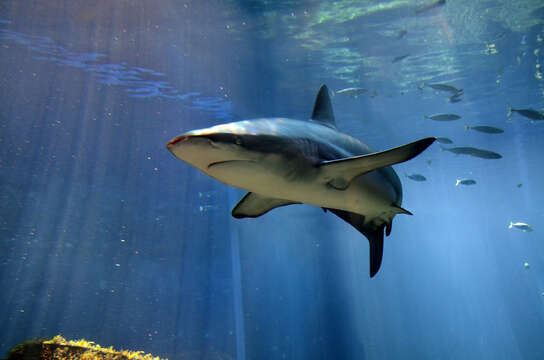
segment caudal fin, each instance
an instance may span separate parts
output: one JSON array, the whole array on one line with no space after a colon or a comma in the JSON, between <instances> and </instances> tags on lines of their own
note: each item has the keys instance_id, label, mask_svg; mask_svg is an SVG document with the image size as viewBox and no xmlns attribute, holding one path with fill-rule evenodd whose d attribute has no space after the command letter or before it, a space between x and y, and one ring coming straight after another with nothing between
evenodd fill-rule
<instances>
[{"instance_id":1,"label":"caudal fin","mask_svg":"<svg viewBox=\"0 0 544 360\"><path fill-rule=\"evenodd\" d=\"M368 238L369 243L370 269L370 278L374 277L380 268L382 260L383 255L384 239L384 225L375 229L364 229L363 231L364 235Z\"/></svg>"},{"instance_id":2,"label":"caudal fin","mask_svg":"<svg viewBox=\"0 0 544 360\"><path fill-rule=\"evenodd\" d=\"M324 208L325 211L330 211L334 214L354 227L368 239L369 243L369 252L370 278L374 277L379 270L382 262L384 242L384 229L386 228L386 224L379 226L374 226L370 224L365 225L364 216L342 210L328 208ZM387 235L389 235L391 231L391 224L387 224ZM408 213L406 210L402 209Z\"/></svg>"}]
</instances>

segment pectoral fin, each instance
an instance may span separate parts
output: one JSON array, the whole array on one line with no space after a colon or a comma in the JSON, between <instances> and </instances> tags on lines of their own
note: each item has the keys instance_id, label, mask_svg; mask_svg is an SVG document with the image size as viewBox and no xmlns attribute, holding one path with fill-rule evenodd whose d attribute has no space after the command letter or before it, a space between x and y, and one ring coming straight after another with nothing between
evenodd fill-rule
<instances>
[{"instance_id":1,"label":"pectoral fin","mask_svg":"<svg viewBox=\"0 0 544 360\"><path fill-rule=\"evenodd\" d=\"M374 277L380 268L383 256L384 236L384 230L386 224L379 226L374 226L371 224L364 225L364 216L346 211L334 209L327 209L354 227L368 239L369 243L369 250L370 278ZM388 230L390 234L391 224L387 224Z\"/></svg>"},{"instance_id":2,"label":"pectoral fin","mask_svg":"<svg viewBox=\"0 0 544 360\"><path fill-rule=\"evenodd\" d=\"M284 206L292 204L297 204L298 202L274 198L265 197L255 193L248 192L238 203L233 209L231 213L233 217L238 218L252 217L253 218L258 217L277 207Z\"/></svg>"},{"instance_id":3,"label":"pectoral fin","mask_svg":"<svg viewBox=\"0 0 544 360\"><path fill-rule=\"evenodd\" d=\"M418 155L434 142L435 138L429 137L388 150L371 154L321 162L319 165L322 170L322 176L325 182L337 189L341 190L347 188L354 178L380 168L403 162L411 159Z\"/></svg>"}]
</instances>

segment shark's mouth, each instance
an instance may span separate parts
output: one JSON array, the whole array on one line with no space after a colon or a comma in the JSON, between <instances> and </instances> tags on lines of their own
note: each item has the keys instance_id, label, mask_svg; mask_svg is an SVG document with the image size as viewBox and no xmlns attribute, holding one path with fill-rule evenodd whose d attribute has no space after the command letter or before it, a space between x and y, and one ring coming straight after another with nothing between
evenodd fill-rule
<instances>
[{"instance_id":1,"label":"shark's mouth","mask_svg":"<svg viewBox=\"0 0 544 360\"><path fill-rule=\"evenodd\" d=\"M231 160L219 161L210 163L207 167L209 169L215 166L224 165L224 164L240 162L247 162L245 163L251 162L255 163L258 162L254 160L240 159L238 160Z\"/></svg>"}]
</instances>

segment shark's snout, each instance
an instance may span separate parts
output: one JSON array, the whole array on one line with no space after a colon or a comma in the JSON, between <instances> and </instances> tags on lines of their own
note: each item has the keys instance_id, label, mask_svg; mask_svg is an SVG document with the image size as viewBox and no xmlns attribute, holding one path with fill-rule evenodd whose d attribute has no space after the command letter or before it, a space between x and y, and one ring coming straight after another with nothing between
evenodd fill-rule
<instances>
[{"instance_id":1,"label":"shark's snout","mask_svg":"<svg viewBox=\"0 0 544 360\"><path fill-rule=\"evenodd\" d=\"M214 134L204 133L200 130L197 130L179 135L167 143L166 147L175 157L196 167L202 170L208 169L209 165L213 163L228 161L238 159L239 155L233 152L233 148L226 142L222 134Z\"/></svg>"},{"instance_id":2,"label":"shark's snout","mask_svg":"<svg viewBox=\"0 0 544 360\"><path fill-rule=\"evenodd\" d=\"M211 148L218 149L220 148L216 140L213 136L206 134L196 134L186 133L179 136L170 141L167 145L167 149L173 152L173 148L181 146L185 147L190 146L210 146Z\"/></svg>"},{"instance_id":3,"label":"shark's snout","mask_svg":"<svg viewBox=\"0 0 544 360\"><path fill-rule=\"evenodd\" d=\"M167 145L167 149L169 149L170 150L173 146L177 144L188 140L190 136L186 135L181 135L171 140Z\"/></svg>"}]
</instances>

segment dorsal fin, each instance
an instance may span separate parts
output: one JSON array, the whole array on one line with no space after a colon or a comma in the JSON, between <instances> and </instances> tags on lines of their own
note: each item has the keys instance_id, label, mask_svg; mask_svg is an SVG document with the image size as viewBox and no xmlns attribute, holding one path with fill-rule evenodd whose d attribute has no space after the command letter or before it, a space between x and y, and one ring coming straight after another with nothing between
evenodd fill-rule
<instances>
[{"instance_id":1,"label":"dorsal fin","mask_svg":"<svg viewBox=\"0 0 544 360\"><path fill-rule=\"evenodd\" d=\"M336 126L328 89L326 85L322 85L316 97L314 108L312 113L311 120L318 122L330 127L336 128Z\"/></svg>"}]
</instances>

